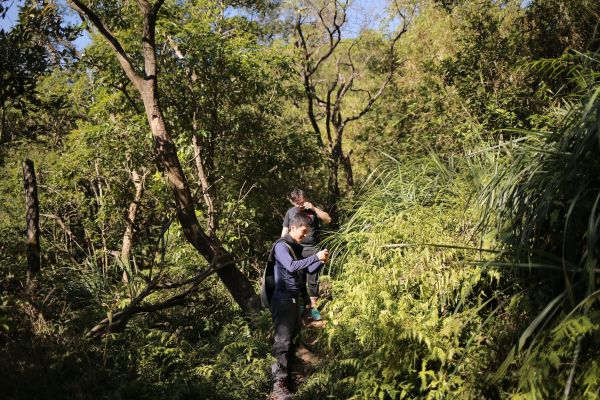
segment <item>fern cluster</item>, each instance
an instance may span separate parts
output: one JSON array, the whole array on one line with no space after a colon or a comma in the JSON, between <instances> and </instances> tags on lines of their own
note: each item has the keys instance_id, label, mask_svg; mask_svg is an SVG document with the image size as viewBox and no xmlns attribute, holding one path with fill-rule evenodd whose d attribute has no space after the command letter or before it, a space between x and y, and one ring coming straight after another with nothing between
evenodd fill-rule
<instances>
[{"instance_id":1,"label":"fern cluster","mask_svg":"<svg viewBox=\"0 0 600 400\"><path fill-rule=\"evenodd\" d=\"M476 164L444 162L433 156L403 164L392 162L373 176L352 217L330 241L333 248L332 300L323 307L329 321L322 340L332 360L304 386L306 398L328 394L340 398L481 398L488 390L480 378L494 356L495 339L491 332L491 315L500 303L501 293L496 292L501 276L496 270L476 264L491 258L474 234L478 219L478 208L467 200L484 184L472 170Z\"/></svg>"},{"instance_id":2,"label":"fern cluster","mask_svg":"<svg viewBox=\"0 0 600 400\"><path fill-rule=\"evenodd\" d=\"M486 149L469 152L464 158L441 160L435 155L401 163L388 156L392 161L373 174L344 226L328 240L333 252L331 300L323 305L329 321L321 342L330 359L304 387L302 394L305 398L318 397L381 399L428 398L599 399L600 393L599 345L600 329L598 274L600 211L599 149L600 91L595 73L586 73L588 88L556 119L548 132L517 131L518 138Z\"/></svg>"}]
</instances>

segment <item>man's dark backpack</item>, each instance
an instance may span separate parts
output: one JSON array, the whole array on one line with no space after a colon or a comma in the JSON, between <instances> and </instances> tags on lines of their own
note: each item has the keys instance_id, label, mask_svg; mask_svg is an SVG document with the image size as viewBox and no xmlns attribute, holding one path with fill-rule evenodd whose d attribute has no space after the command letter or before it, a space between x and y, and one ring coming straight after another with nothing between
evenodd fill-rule
<instances>
[{"instance_id":1,"label":"man's dark backpack","mask_svg":"<svg viewBox=\"0 0 600 400\"><path fill-rule=\"evenodd\" d=\"M261 281L260 295L262 306L265 308L270 308L271 301L275 288L275 277L274 273L275 265L275 247L277 243L282 242L286 244L290 250L293 258L297 259L295 254L293 250L289 244L281 240L277 240L272 246L267 259Z\"/></svg>"}]
</instances>

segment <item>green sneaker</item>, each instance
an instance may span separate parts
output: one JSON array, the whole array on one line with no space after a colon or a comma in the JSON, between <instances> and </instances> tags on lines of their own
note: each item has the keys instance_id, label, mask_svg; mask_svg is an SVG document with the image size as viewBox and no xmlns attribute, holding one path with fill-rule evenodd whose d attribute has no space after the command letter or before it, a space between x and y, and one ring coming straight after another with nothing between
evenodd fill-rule
<instances>
[{"instance_id":1,"label":"green sneaker","mask_svg":"<svg viewBox=\"0 0 600 400\"><path fill-rule=\"evenodd\" d=\"M320 312L316 308L312 308L310 311L310 315L313 320L318 321L322 320L322 318Z\"/></svg>"}]
</instances>

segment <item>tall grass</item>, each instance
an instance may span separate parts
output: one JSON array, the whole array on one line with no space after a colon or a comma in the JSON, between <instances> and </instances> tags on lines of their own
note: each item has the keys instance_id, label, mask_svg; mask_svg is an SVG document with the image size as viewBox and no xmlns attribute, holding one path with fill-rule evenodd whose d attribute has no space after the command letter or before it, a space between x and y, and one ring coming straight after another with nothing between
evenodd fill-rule
<instances>
[{"instance_id":1,"label":"tall grass","mask_svg":"<svg viewBox=\"0 0 600 400\"><path fill-rule=\"evenodd\" d=\"M476 235L478 207L471 199L489 180L483 172L489 168L489 155L471 159L441 160L433 154L425 158L401 163L391 159L373 174L358 199L352 216L330 240L328 246L332 251L332 300L323 307L329 321L323 339L331 359L303 388L303 398L322 398L327 395L341 398L485 398L488 389L478 377L494 357L494 340L488 333L497 323L493 316L507 305L507 295L496 289L501 276L496 269L479 265L493 258L496 253L487 251L493 243Z\"/></svg>"},{"instance_id":2,"label":"tall grass","mask_svg":"<svg viewBox=\"0 0 600 400\"><path fill-rule=\"evenodd\" d=\"M392 157L370 176L346 223L329 240L333 263L330 269L332 299L322 305L329 321L322 340L329 358L303 388L299 398L433 398L596 399L600 397L600 320L598 278L600 203L600 86L594 84L583 98L565 113L554 128L544 132L519 131L519 139L467 153L465 157L443 160L435 155L402 163Z\"/></svg>"},{"instance_id":3,"label":"tall grass","mask_svg":"<svg viewBox=\"0 0 600 400\"><path fill-rule=\"evenodd\" d=\"M513 379L519 381L514 398L599 398L600 380L597 343L600 338L600 316L598 306L598 272L600 213L600 87L593 78L586 94L573 104L555 129L550 132L525 132L522 140L503 148L503 171L490 184L482 196L489 208L483 219L490 221L494 215L494 228L503 240L504 248L522 281L530 283L529 298L540 303L539 312L517 340L515 345L493 377L493 382ZM579 85L583 76L597 77L598 73L586 74L575 74ZM543 265L541 270L532 270L531 265Z\"/></svg>"}]
</instances>

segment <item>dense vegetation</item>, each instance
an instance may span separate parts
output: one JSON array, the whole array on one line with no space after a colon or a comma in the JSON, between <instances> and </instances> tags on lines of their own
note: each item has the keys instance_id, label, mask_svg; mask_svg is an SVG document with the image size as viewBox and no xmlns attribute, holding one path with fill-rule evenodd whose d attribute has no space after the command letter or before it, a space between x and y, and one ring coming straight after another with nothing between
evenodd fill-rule
<instances>
[{"instance_id":1,"label":"dense vegetation","mask_svg":"<svg viewBox=\"0 0 600 400\"><path fill-rule=\"evenodd\" d=\"M0 1L0 17L18 6L18 22L0 33L0 360L3 399L261 399L270 393L271 316L235 291L256 288L268 247L279 236L288 191L298 186L337 217L324 242L333 254L323 280L320 307L327 322L314 347L322 361L297 389L296 398L422 399L600 399L600 319L598 278L600 249L600 7L596 0L445 0L393 1L366 27L358 22L367 2L166 1L145 15L145 2L73 2L85 22L61 2L27 0L21 4ZM28 272L22 162L28 158L35 162L40 204L41 269ZM157 130L148 107L151 97L131 72L156 83L164 131ZM115 47L85 10L88 5L121 47ZM73 42L83 29L90 31L90 42L81 50Z\"/></svg>"}]
</instances>

